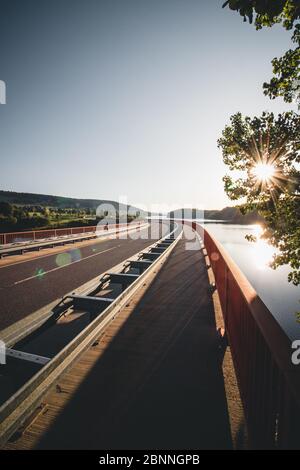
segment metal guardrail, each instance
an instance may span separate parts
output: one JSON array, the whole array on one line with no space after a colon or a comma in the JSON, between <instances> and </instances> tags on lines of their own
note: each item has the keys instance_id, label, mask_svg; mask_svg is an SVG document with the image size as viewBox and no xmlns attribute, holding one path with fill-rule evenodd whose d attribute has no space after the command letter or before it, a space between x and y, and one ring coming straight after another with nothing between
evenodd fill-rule
<instances>
[{"instance_id":1,"label":"metal guardrail","mask_svg":"<svg viewBox=\"0 0 300 470\"><path fill-rule=\"evenodd\" d=\"M65 245L71 243L75 243L93 239L99 237L108 237L115 234L119 234L123 232L128 232L145 228L149 224L135 223L136 224L131 223L129 224L114 224L111 228L98 231L94 232L90 232L83 234L69 236L67 235L61 237L49 239L41 241L18 243L10 245L6 245L3 247L0 246L0 259L5 256L9 255L18 254L22 254L26 252L31 251L39 250L45 248L53 248L57 246Z\"/></svg>"},{"instance_id":2,"label":"metal guardrail","mask_svg":"<svg viewBox=\"0 0 300 470\"><path fill-rule=\"evenodd\" d=\"M192 226L199 234L204 236L204 243L214 275L223 313L226 330L230 346L242 399L251 447L261 449L300 449L300 434L299 430L300 414L300 367L293 364L291 358L293 351L290 340L246 278L221 245L202 227L193 221Z\"/></svg>"},{"instance_id":3,"label":"metal guardrail","mask_svg":"<svg viewBox=\"0 0 300 470\"><path fill-rule=\"evenodd\" d=\"M27 241L33 241L55 237L60 237L69 235L82 234L86 233L95 232L99 230L104 230L105 225L97 225L95 226L87 226L67 228L55 229L49 229L33 231L16 232L0 233L0 245L5 245L13 243L17 243ZM110 224L108 229L114 228L118 228L123 225L131 225L123 223L124 224Z\"/></svg>"}]
</instances>

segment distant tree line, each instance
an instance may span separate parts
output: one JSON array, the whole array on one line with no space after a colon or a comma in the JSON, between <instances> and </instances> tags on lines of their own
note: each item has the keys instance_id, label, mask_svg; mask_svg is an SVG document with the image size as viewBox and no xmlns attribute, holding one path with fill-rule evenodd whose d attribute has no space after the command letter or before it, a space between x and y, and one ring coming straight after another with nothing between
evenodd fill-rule
<instances>
[{"instance_id":1,"label":"distant tree line","mask_svg":"<svg viewBox=\"0 0 300 470\"><path fill-rule=\"evenodd\" d=\"M96 208L75 208L47 207L39 205L18 205L3 201L0 201L0 231L16 231L52 228L60 228L74 226L96 225L99 221L103 219L114 222L124 221L124 215L122 212L122 218L118 212L111 214L107 211L96 215ZM129 222L140 216L138 211L136 214L125 215L125 219Z\"/></svg>"},{"instance_id":2,"label":"distant tree line","mask_svg":"<svg viewBox=\"0 0 300 470\"><path fill-rule=\"evenodd\" d=\"M42 227L50 224L50 220L49 216L45 210L38 212L30 209L12 205L6 202L0 202L0 230L14 230L20 227L23 229L34 227Z\"/></svg>"}]
</instances>

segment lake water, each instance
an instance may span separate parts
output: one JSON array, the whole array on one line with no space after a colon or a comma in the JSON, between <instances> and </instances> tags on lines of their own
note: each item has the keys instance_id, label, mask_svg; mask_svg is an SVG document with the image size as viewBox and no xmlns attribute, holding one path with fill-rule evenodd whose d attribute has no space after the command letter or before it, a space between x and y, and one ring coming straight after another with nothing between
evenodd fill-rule
<instances>
[{"instance_id":1,"label":"lake water","mask_svg":"<svg viewBox=\"0 0 300 470\"><path fill-rule=\"evenodd\" d=\"M300 324L297 320L296 313L300 311L300 288L288 282L287 277L291 269L287 266L283 266L275 270L271 269L267 264L271 259L275 249L262 240L255 243L249 242L245 239L245 234L259 234L259 226L249 225L250 226L215 223L209 223L203 224L206 229L222 244L245 275L274 316L292 340L300 338Z\"/></svg>"}]
</instances>

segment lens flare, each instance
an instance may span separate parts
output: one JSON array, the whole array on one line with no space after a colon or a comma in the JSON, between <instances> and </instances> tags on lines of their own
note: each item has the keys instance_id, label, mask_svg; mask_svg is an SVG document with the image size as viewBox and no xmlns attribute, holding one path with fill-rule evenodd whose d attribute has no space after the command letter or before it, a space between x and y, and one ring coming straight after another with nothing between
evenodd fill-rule
<instances>
[{"instance_id":1,"label":"lens flare","mask_svg":"<svg viewBox=\"0 0 300 470\"><path fill-rule=\"evenodd\" d=\"M35 271L34 275L39 279L42 279L46 273L45 272L43 268L37 268Z\"/></svg>"},{"instance_id":2,"label":"lens flare","mask_svg":"<svg viewBox=\"0 0 300 470\"><path fill-rule=\"evenodd\" d=\"M81 258L81 253L80 249L73 249L75 250L71 250L70 253L72 261L72 262L77 261L79 261Z\"/></svg>"},{"instance_id":3,"label":"lens flare","mask_svg":"<svg viewBox=\"0 0 300 470\"><path fill-rule=\"evenodd\" d=\"M60 253L62 254L58 254L56 258L56 265L60 267L65 266L71 263L72 261L72 259L70 253Z\"/></svg>"}]
</instances>

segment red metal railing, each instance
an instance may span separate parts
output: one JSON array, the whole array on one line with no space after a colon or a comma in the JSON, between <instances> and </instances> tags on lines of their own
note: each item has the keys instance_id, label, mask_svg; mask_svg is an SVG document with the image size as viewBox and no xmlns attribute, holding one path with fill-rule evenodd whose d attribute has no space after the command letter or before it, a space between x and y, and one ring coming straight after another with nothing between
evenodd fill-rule
<instances>
[{"instance_id":1,"label":"red metal railing","mask_svg":"<svg viewBox=\"0 0 300 470\"><path fill-rule=\"evenodd\" d=\"M70 235L94 232L101 230L104 230L104 225L100 225L98 226L90 226L78 227L55 229L50 229L24 232L20 232L0 233L0 245L4 245L12 243L20 242L33 241L37 240ZM119 226L128 225L132 227L137 223L133 222L129 224L124 223L122 224L110 224L109 229L115 228L119 228Z\"/></svg>"},{"instance_id":2,"label":"red metal railing","mask_svg":"<svg viewBox=\"0 0 300 470\"><path fill-rule=\"evenodd\" d=\"M204 244L212 267L221 304L227 333L241 394L249 435L251 447L265 449L283 448L300 449L300 365L293 365L291 358L293 351L290 340L275 319L246 278L221 245L204 228L194 222L192 227L204 236Z\"/></svg>"}]
</instances>

